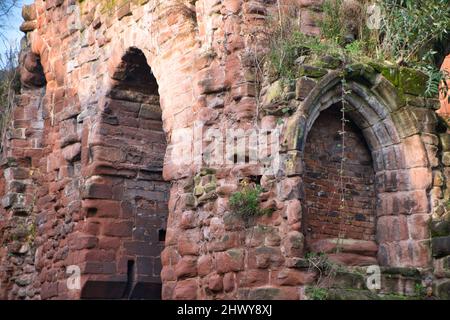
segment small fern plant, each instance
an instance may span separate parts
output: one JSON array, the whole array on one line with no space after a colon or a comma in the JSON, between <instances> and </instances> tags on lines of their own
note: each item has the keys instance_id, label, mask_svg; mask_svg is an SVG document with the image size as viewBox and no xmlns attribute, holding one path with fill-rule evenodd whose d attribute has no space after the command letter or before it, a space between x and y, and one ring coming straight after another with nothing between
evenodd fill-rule
<instances>
[{"instance_id":1,"label":"small fern plant","mask_svg":"<svg viewBox=\"0 0 450 320\"><path fill-rule=\"evenodd\" d=\"M248 219L265 215L269 215L273 212L269 209L262 209L260 205L260 197L263 191L262 187L260 185L251 183L245 179L241 183L241 190L232 194L230 198L230 207L233 212L238 216L244 219Z\"/></svg>"}]
</instances>

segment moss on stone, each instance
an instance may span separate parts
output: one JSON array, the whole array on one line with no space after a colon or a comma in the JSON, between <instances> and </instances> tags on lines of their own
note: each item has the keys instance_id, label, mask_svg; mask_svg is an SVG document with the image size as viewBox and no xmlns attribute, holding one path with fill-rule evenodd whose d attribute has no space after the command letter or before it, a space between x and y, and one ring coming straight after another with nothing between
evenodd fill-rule
<instances>
[{"instance_id":1,"label":"moss on stone","mask_svg":"<svg viewBox=\"0 0 450 320\"><path fill-rule=\"evenodd\" d=\"M319 61L316 62L316 66L329 69L337 69L342 66L343 62L343 58L337 55L326 55L322 57L321 57Z\"/></svg>"},{"instance_id":2,"label":"moss on stone","mask_svg":"<svg viewBox=\"0 0 450 320\"><path fill-rule=\"evenodd\" d=\"M398 294L393 293L389 293L389 294L380 295L380 299L383 300L420 300L420 298L416 296L409 296Z\"/></svg>"},{"instance_id":3,"label":"moss on stone","mask_svg":"<svg viewBox=\"0 0 450 320\"><path fill-rule=\"evenodd\" d=\"M326 69L318 67L308 65L304 65L299 68L299 70L298 74L301 78L301 76L305 76L313 78L320 78L326 75L328 72Z\"/></svg>"},{"instance_id":4,"label":"moss on stone","mask_svg":"<svg viewBox=\"0 0 450 320\"><path fill-rule=\"evenodd\" d=\"M197 196L201 196L204 192L205 191L203 187L199 185L197 185L196 187L195 185L194 191L194 195Z\"/></svg>"},{"instance_id":5,"label":"moss on stone","mask_svg":"<svg viewBox=\"0 0 450 320\"><path fill-rule=\"evenodd\" d=\"M240 249L231 249L227 251L228 255L235 260L238 260L242 258L243 256L243 251Z\"/></svg>"},{"instance_id":6,"label":"moss on stone","mask_svg":"<svg viewBox=\"0 0 450 320\"><path fill-rule=\"evenodd\" d=\"M367 64L359 63L355 64L347 65L344 70L344 77L347 79L362 80L363 82L367 81L371 84L374 84L378 75L378 72L371 66Z\"/></svg>"},{"instance_id":7,"label":"moss on stone","mask_svg":"<svg viewBox=\"0 0 450 320\"><path fill-rule=\"evenodd\" d=\"M186 207L189 208L194 208L196 204L196 201L194 195L190 194L186 194L185 203Z\"/></svg>"},{"instance_id":8,"label":"moss on stone","mask_svg":"<svg viewBox=\"0 0 450 320\"><path fill-rule=\"evenodd\" d=\"M437 297L443 300L450 300L450 280L448 279L444 279L437 281L434 285L434 290L432 290L436 293Z\"/></svg>"},{"instance_id":9,"label":"moss on stone","mask_svg":"<svg viewBox=\"0 0 450 320\"><path fill-rule=\"evenodd\" d=\"M213 175L217 174L216 173L216 169L210 168L202 168L200 171L200 176Z\"/></svg>"},{"instance_id":10,"label":"moss on stone","mask_svg":"<svg viewBox=\"0 0 450 320\"><path fill-rule=\"evenodd\" d=\"M393 267L383 267L381 271L383 275L391 276L400 275L406 277L412 278L416 278L420 279L421 275L419 270L415 268L411 268Z\"/></svg>"},{"instance_id":11,"label":"moss on stone","mask_svg":"<svg viewBox=\"0 0 450 320\"><path fill-rule=\"evenodd\" d=\"M208 193L216 190L216 186L217 186L216 182L213 181L203 186L205 192Z\"/></svg>"},{"instance_id":12,"label":"moss on stone","mask_svg":"<svg viewBox=\"0 0 450 320\"><path fill-rule=\"evenodd\" d=\"M307 269L311 267L309 259L297 258L293 266L295 268L303 269Z\"/></svg>"},{"instance_id":13,"label":"moss on stone","mask_svg":"<svg viewBox=\"0 0 450 320\"><path fill-rule=\"evenodd\" d=\"M258 255L263 255L265 254L270 255L274 255L276 253L276 249L271 247L263 246L255 249L255 253Z\"/></svg>"},{"instance_id":14,"label":"moss on stone","mask_svg":"<svg viewBox=\"0 0 450 320\"><path fill-rule=\"evenodd\" d=\"M267 90L263 104L266 105L274 103L282 100L283 90L283 81L281 80L277 80L271 84Z\"/></svg>"},{"instance_id":15,"label":"moss on stone","mask_svg":"<svg viewBox=\"0 0 450 320\"><path fill-rule=\"evenodd\" d=\"M276 288L259 288L249 291L248 294L247 299L252 300L274 300L281 293L280 289Z\"/></svg>"},{"instance_id":16,"label":"moss on stone","mask_svg":"<svg viewBox=\"0 0 450 320\"><path fill-rule=\"evenodd\" d=\"M367 290L341 289L336 288L332 289L329 289L327 295L327 300L379 300L381 299L377 294Z\"/></svg>"},{"instance_id":17,"label":"moss on stone","mask_svg":"<svg viewBox=\"0 0 450 320\"><path fill-rule=\"evenodd\" d=\"M265 234L270 233L274 231L274 227L270 226L262 225L258 225L254 227L254 232L259 233Z\"/></svg>"},{"instance_id":18,"label":"moss on stone","mask_svg":"<svg viewBox=\"0 0 450 320\"><path fill-rule=\"evenodd\" d=\"M379 94L385 102L392 112L393 111L397 110L406 105L406 100L404 95L402 91L390 81L384 77L381 77L381 79L377 79L376 83L372 90Z\"/></svg>"},{"instance_id":19,"label":"moss on stone","mask_svg":"<svg viewBox=\"0 0 450 320\"><path fill-rule=\"evenodd\" d=\"M225 228L228 230L234 229L237 225L238 226L241 221L241 219L234 214L232 213L226 213L223 218Z\"/></svg>"},{"instance_id":20,"label":"moss on stone","mask_svg":"<svg viewBox=\"0 0 450 320\"><path fill-rule=\"evenodd\" d=\"M427 86L428 76L422 72L411 68L401 67L399 75L399 86L404 93L410 94L418 96L424 96Z\"/></svg>"},{"instance_id":21,"label":"moss on stone","mask_svg":"<svg viewBox=\"0 0 450 320\"><path fill-rule=\"evenodd\" d=\"M347 271L337 271L332 282L332 287L339 288L360 289L364 288L365 284L365 279L363 275L359 273L355 272Z\"/></svg>"},{"instance_id":22,"label":"moss on stone","mask_svg":"<svg viewBox=\"0 0 450 320\"><path fill-rule=\"evenodd\" d=\"M390 82L395 86L398 87L399 85L399 70L397 66L392 65L388 65L373 61L368 63L368 65L381 74Z\"/></svg>"},{"instance_id":23,"label":"moss on stone","mask_svg":"<svg viewBox=\"0 0 450 320\"><path fill-rule=\"evenodd\" d=\"M430 221L430 229L432 238L445 236L450 235L450 221L445 221L439 220L441 221Z\"/></svg>"},{"instance_id":24,"label":"moss on stone","mask_svg":"<svg viewBox=\"0 0 450 320\"><path fill-rule=\"evenodd\" d=\"M214 192L209 192L211 193L206 193L200 196L197 201L197 205L203 204L212 200L214 200L218 198L218 195Z\"/></svg>"}]
</instances>

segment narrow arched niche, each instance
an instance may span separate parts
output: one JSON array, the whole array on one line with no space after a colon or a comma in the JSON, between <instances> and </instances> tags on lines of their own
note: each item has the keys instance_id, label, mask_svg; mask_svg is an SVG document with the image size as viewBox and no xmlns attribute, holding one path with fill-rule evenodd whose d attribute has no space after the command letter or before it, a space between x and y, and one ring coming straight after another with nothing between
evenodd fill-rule
<instances>
[{"instance_id":1,"label":"narrow arched niche","mask_svg":"<svg viewBox=\"0 0 450 320\"><path fill-rule=\"evenodd\" d=\"M378 264L382 266L409 267L429 267L429 248L426 244L428 228L426 223L416 223L424 220L430 211L430 205L428 191L431 179L425 147L418 134L413 134L405 130L404 118L399 119L399 113L408 118L412 116L407 108L404 108L393 99L388 99L393 93L382 86L388 81L380 75L375 82L358 78L346 82L346 94L343 96L342 81L338 75L332 74L323 79L303 103L302 110L297 114L298 132L296 148L304 158L305 154L305 146L310 133L321 114L331 107L345 103L346 116L361 130L371 154L375 176L376 224L375 241L339 238L323 241L321 247L308 245L310 252L325 252L336 261L348 265L359 265ZM303 205L302 218L307 212L307 199L301 198ZM420 131L416 124L410 121L408 127L414 132ZM308 227L307 223L302 223L303 233ZM341 115L335 117L340 119Z\"/></svg>"},{"instance_id":2,"label":"narrow arched niche","mask_svg":"<svg viewBox=\"0 0 450 320\"><path fill-rule=\"evenodd\" d=\"M166 138L163 130L162 115L157 81L142 51L136 48L130 48L124 55L113 76L113 85L108 93L105 105L100 115L97 142L90 146L90 163L96 164L92 179L94 183L111 186L111 195L100 195L112 199L120 209L120 215L111 220L105 221L103 232L107 239L115 238L119 245L115 249L115 274L99 280L92 276L82 290L82 298L155 299L161 299L161 261L160 254L164 247L168 210L168 197L170 184L163 180L162 173L166 148ZM87 208L87 214L90 219L97 219L106 214L100 203L100 207ZM93 199L97 196L94 189Z\"/></svg>"},{"instance_id":3,"label":"narrow arched niche","mask_svg":"<svg viewBox=\"0 0 450 320\"><path fill-rule=\"evenodd\" d=\"M340 262L354 264L370 264L376 262L377 251L376 238L376 211L375 174L371 154L361 131L350 119L346 119L344 137L342 133L343 116L341 103L337 103L321 112L308 133L304 150L304 182L305 198L303 220L306 249L310 252L325 252Z\"/></svg>"}]
</instances>

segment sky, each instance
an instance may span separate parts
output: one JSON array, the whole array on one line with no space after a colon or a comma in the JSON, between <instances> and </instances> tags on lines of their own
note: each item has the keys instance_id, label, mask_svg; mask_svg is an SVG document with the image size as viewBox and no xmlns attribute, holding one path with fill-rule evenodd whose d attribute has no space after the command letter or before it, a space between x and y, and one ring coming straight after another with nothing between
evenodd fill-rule
<instances>
[{"instance_id":1,"label":"sky","mask_svg":"<svg viewBox=\"0 0 450 320\"><path fill-rule=\"evenodd\" d=\"M20 0L18 7L13 10L10 16L5 22L4 20L5 27L4 34L6 38L6 41L0 41L0 54L4 53L8 45L14 45L19 46L20 40L24 35L19 29L19 28L23 21L21 14L22 5L26 4L30 4L34 2L34 0Z\"/></svg>"}]
</instances>

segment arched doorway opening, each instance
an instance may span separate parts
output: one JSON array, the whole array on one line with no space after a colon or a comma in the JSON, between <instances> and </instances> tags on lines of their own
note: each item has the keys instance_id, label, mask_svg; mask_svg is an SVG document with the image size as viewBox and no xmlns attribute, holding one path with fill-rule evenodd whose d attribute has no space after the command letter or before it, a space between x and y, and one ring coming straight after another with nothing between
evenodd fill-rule
<instances>
[{"instance_id":1,"label":"arched doorway opening","mask_svg":"<svg viewBox=\"0 0 450 320\"><path fill-rule=\"evenodd\" d=\"M361 131L350 119L346 119L343 132L342 123L343 116L341 103L338 103L321 112L308 134L304 151L305 174L304 172L305 208L303 218L306 247L309 252L326 253L333 259L346 264L371 264L376 263L377 247L375 240L376 234L376 209L375 176L371 154Z\"/></svg>"},{"instance_id":2,"label":"arched doorway opening","mask_svg":"<svg viewBox=\"0 0 450 320\"><path fill-rule=\"evenodd\" d=\"M105 105L99 117L95 140L90 145L89 161L93 167L91 177L87 180L90 187L86 193L84 204L88 218L99 222L101 226L101 235L98 243L109 243L108 251L114 253L114 260L111 265L112 275L102 278L92 276L83 289L82 298L154 299L161 299L161 266L160 255L164 246L168 209L168 196L170 184L163 180L162 174L166 145L166 140L162 124L162 117L157 82L142 51L136 48L129 48L123 57L113 76L113 85L107 97ZM119 213L112 215L108 208L117 209ZM109 248L113 243L115 248Z\"/></svg>"},{"instance_id":3,"label":"arched doorway opening","mask_svg":"<svg viewBox=\"0 0 450 320\"><path fill-rule=\"evenodd\" d=\"M382 266L409 267L422 267L430 265L430 249L427 241L429 232L427 221L430 211L429 189L431 185L432 177L425 147L420 137L420 130L411 111L396 100L392 99L392 88L387 80L380 76L370 79L358 73L348 75L344 83L338 74L332 74L322 80L318 87L303 103L304 107L297 115L298 133L296 140L296 150L300 152L303 168L306 155L305 148L312 130L316 124L316 120L330 108L336 108L344 102L346 119L352 121L360 131L370 151L374 176L375 205L375 241L349 238L354 236L331 238L314 247L307 243L306 248L313 252L324 252L328 254L340 254L332 257L346 265L360 265L377 264ZM306 233L309 227L307 205L314 201L301 196L303 208L302 215L306 222L301 225L307 241L310 237ZM341 115L334 114L335 121L341 123ZM347 87L343 95L342 83ZM357 222L373 223L370 218L368 222L362 220ZM321 126L330 127L329 121ZM308 179L303 169L303 179ZM322 238L334 236L325 234ZM325 203L319 198L319 203Z\"/></svg>"}]
</instances>

